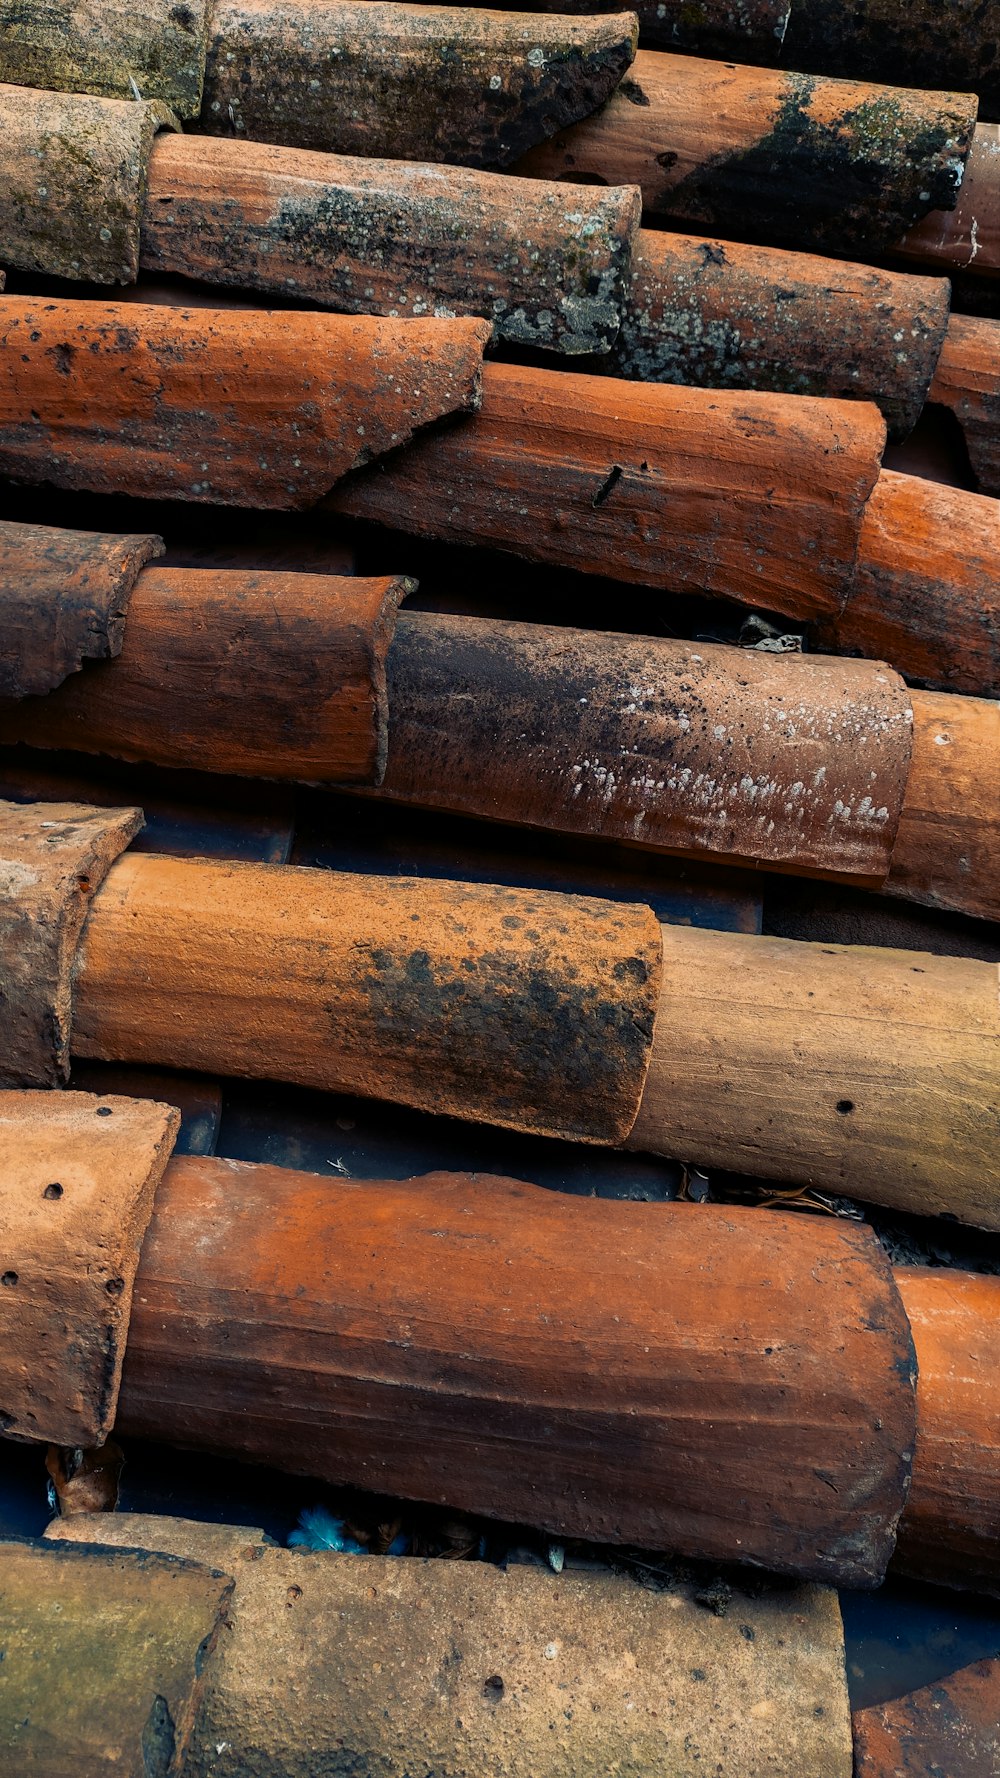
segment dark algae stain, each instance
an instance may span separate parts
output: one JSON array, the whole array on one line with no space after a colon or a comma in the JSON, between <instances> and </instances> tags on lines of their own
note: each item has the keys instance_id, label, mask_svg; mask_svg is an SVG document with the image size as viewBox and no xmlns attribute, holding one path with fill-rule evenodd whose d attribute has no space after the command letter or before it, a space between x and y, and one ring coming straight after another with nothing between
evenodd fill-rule
<instances>
[{"instance_id":1,"label":"dark algae stain","mask_svg":"<svg viewBox=\"0 0 1000 1778\"><path fill-rule=\"evenodd\" d=\"M551 917L512 892L500 892L488 918L479 922L479 944L456 944L450 933L441 944L416 947L391 942L366 948L359 959L358 983L363 997L364 1040L395 1070L402 1062L418 1103L432 1110L456 1109L468 1116L603 1141L627 1133L638 1107L652 1035L658 985L658 932L648 909L631 910L624 923L617 905L596 918L553 908ZM511 930L504 907L513 901L535 925Z\"/></svg>"},{"instance_id":2,"label":"dark algae stain","mask_svg":"<svg viewBox=\"0 0 1000 1778\"><path fill-rule=\"evenodd\" d=\"M749 149L713 156L661 197L661 212L745 238L748 219L754 236L800 248L811 246L832 251L891 244L932 209L953 209L971 137L973 115L939 94L907 95L885 91L826 116L832 83L793 73L787 77L774 126Z\"/></svg>"}]
</instances>

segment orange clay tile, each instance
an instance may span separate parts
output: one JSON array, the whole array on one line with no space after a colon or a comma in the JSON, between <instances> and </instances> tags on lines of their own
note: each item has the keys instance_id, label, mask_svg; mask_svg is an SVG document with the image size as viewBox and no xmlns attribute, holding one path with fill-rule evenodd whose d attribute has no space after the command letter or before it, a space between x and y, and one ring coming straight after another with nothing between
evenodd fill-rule
<instances>
[{"instance_id":1,"label":"orange clay tile","mask_svg":"<svg viewBox=\"0 0 1000 1778\"><path fill-rule=\"evenodd\" d=\"M9 1436L72 1447L102 1443L113 1426L137 1260L159 1179L173 1147L181 1115L171 1106L144 1100L86 1094L0 1091L0 1429Z\"/></svg>"},{"instance_id":2,"label":"orange clay tile","mask_svg":"<svg viewBox=\"0 0 1000 1778\"><path fill-rule=\"evenodd\" d=\"M101 809L78 803L17 804L0 801L0 980L0 1086L57 1086L68 1078L74 956L88 901L113 861L143 825L139 809Z\"/></svg>"},{"instance_id":3,"label":"orange clay tile","mask_svg":"<svg viewBox=\"0 0 1000 1778\"><path fill-rule=\"evenodd\" d=\"M623 1139L635 1119L646 1070L659 986L660 928L648 907L561 894L461 883L135 855L124 858L78 955L73 1044L77 1057L137 1061L286 1080L376 1097L517 1129L607 1143Z\"/></svg>"},{"instance_id":4,"label":"orange clay tile","mask_svg":"<svg viewBox=\"0 0 1000 1778\"><path fill-rule=\"evenodd\" d=\"M504 167L551 132L587 115L606 100L634 59L636 17L626 9L607 17L549 18L528 12L347 0L213 0L201 126L212 133L328 151L411 160L453 160L479 167Z\"/></svg>"},{"instance_id":5,"label":"orange clay tile","mask_svg":"<svg viewBox=\"0 0 1000 1778\"><path fill-rule=\"evenodd\" d=\"M772 390L791 394L872 400L880 407L893 438L908 434L922 411L948 325L949 287L946 278L924 278L785 250L644 228L634 248L619 336L607 365L618 376L712 388ZM164 138L154 157L174 152L173 138Z\"/></svg>"},{"instance_id":6,"label":"orange clay tile","mask_svg":"<svg viewBox=\"0 0 1000 1778\"><path fill-rule=\"evenodd\" d=\"M595 178L609 184L640 184L646 214L677 225L807 249L841 252L885 250L931 211L953 210L976 120L977 100L968 93L918 91L640 51L630 73L600 112L540 144L517 168L537 178Z\"/></svg>"},{"instance_id":7,"label":"orange clay tile","mask_svg":"<svg viewBox=\"0 0 1000 1778\"><path fill-rule=\"evenodd\" d=\"M0 521L0 697L17 699L50 691L81 666L84 659L109 658L120 653L130 592L143 565L165 549L162 540L154 535L120 535L84 532Z\"/></svg>"},{"instance_id":8,"label":"orange clay tile","mask_svg":"<svg viewBox=\"0 0 1000 1778\"><path fill-rule=\"evenodd\" d=\"M117 1423L121 1433L200 1445L335 1481L537 1525L553 1533L739 1561L842 1584L874 1585L886 1567L904 1497L915 1421L910 1336L888 1264L869 1229L839 1221L772 1216L757 1210L588 1200L488 1176L436 1174L406 1181L348 1182L267 1166L181 1157L168 1166L142 1253Z\"/></svg>"},{"instance_id":9,"label":"orange clay tile","mask_svg":"<svg viewBox=\"0 0 1000 1778\"><path fill-rule=\"evenodd\" d=\"M426 319L407 322L309 313L221 310L2 296L0 300L0 472L17 481L46 481L63 488L294 510L314 504L347 471L406 441L418 428L478 404L481 352L489 330L483 321Z\"/></svg>"},{"instance_id":10,"label":"orange clay tile","mask_svg":"<svg viewBox=\"0 0 1000 1778\"><path fill-rule=\"evenodd\" d=\"M895 256L907 263L924 265L948 273L960 273L972 277L996 277L1000 269L1000 123L978 122L976 126L956 207L932 211L923 221L912 227L895 247Z\"/></svg>"},{"instance_id":11,"label":"orange clay tile","mask_svg":"<svg viewBox=\"0 0 1000 1778\"><path fill-rule=\"evenodd\" d=\"M982 1660L915 1692L854 1714L855 1778L949 1778L995 1778L1000 1771L1000 1659Z\"/></svg>"},{"instance_id":12,"label":"orange clay tile","mask_svg":"<svg viewBox=\"0 0 1000 1778\"><path fill-rule=\"evenodd\" d=\"M617 334L632 242L639 223L640 197L634 187L612 190L509 178L501 174L404 162L336 156L261 144L184 135L156 144L142 224L142 264L147 270L180 274L217 284L277 293L345 312L402 316L473 314L490 320L495 341L580 355L605 352Z\"/></svg>"},{"instance_id":13,"label":"orange clay tile","mask_svg":"<svg viewBox=\"0 0 1000 1778\"><path fill-rule=\"evenodd\" d=\"M1000 706L995 699L969 699L950 694L914 691L912 695L913 743L910 771L885 892L932 907L953 909L991 920L1000 920L1000 745Z\"/></svg>"},{"instance_id":14,"label":"orange clay tile","mask_svg":"<svg viewBox=\"0 0 1000 1778\"><path fill-rule=\"evenodd\" d=\"M912 1328L918 1364L918 1420L912 1485L900 1531L895 1566L903 1573L940 1585L1000 1593L1000 1553L996 1534L1000 1511L1000 1278L946 1268L904 1267L896 1270L897 1281ZM983 1190L996 1193L995 1167L984 1175Z\"/></svg>"},{"instance_id":15,"label":"orange clay tile","mask_svg":"<svg viewBox=\"0 0 1000 1778\"><path fill-rule=\"evenodd\" d=\"M390 747L384 793L395 800L518 824L739 861L850 874L877 885L887 873L910 765L911 697L899 676L883 666L818 657L781 657L723 646L416 612L401 616L390 658Z\"/></svg>"},{"instance_id":16,"label":"orange clay tile","mask_svg":"<svg viewBox=\"0 0 1000 1778\"><path fill-rule=\"evenodd\" d=\"M862 517L855 581L840 611L819 628L822 646L889 660L901 672L938 689L996 698L1000 692L1000 501L916 477L883 470Z\"/></svg>"},{"instance_id":17,"label":"orange clay tile","mask_svg":"<svg viewBox=\"0 0 1000 1778\"><path fill-rule=\"evenodd\" d=\"M192 769L249 776L378 784L384 771L389 724L385 664L399 601L416 584L401 578L332 577L323 574L158 568L141 572L131 593L120 654L107 671L87 669L43 701L0 702L0 737ZM48 610L35 610L35 634L44 636Z\"/></svg>"},{"instance_id":18,"label":"orange clay tile","mask_svg":"<svg viewBox=\"0 0 1000 1778\"><path fill-rule=\"evenodd\" d=\"M884 442L884 421L872 405L769 394L714 392L636 383L500 364L484 366L482 410L474 418L430 434L335 492L330 509L445 541L498 547L516 554L671 592L709 592L807 620L839 608L850 586L865 504L876 481Z\"/></svg>"},{"instance_id":19,"label":"orange clay tile","mask_svg":"<svg viewBox=\"0 0 1000 1778\"><path fill-rule=\"evenodd\" d=\"M979 491L987 495L1000 496L1000 320L955 314L950 321L928 398L949 408L961 425Z\"/></svg>"}]
</instances>

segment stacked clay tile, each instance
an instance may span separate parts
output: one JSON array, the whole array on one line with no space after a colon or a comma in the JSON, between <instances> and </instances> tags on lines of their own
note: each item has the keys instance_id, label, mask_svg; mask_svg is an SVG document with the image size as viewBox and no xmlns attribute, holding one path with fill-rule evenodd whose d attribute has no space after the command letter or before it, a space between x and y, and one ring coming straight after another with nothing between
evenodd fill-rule
<instances>
[{"instance_id":1,"label":"stacked clay tile","mask_svg":"<svg viewBox=\"0 0 1000 1778\"><path fill-rule=\"evenodd\" d=\"M768 0L510 11L364 0L86 0L53 6L0 0L0 946L0 1432L46 1458L61 1512L45 1539L0 1545L6 1693L0 1686L0 1765L166 1774L681 1774L697 1768L817 1778L998 1770L996 1661L851 1715L836 1588L878 1588L888 1575L998 1595L1000 1283L1000 95L996 6ZM384 1514L439 1510L541 1540L545 1571L473 1560L406 1560L349 1535L322 1555L274 1547L259 1527L109 1512L115 1438L220 1454L390 1503ZM235 1107L260 1101L248 1153ZM726 1629L706 1626L705 1601L725 1597Z\"/></svg>"}]
</instances>

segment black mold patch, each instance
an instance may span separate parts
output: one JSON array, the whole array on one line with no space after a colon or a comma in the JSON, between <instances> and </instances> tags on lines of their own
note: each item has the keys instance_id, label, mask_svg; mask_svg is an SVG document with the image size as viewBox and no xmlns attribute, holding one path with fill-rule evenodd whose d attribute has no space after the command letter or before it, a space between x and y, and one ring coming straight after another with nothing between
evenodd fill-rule
<instances>
[{"instance_id":1,"label":"black mold patch","mask_svg":"<svg viewBox=\"0 0 1000 1778\"><path fill-rule=\"evenodd\" d=\"M974 119L974 100L968 108L948 108L940 95L923 95L914 103L901 93L881 93L822 122L811 110L820 82L798 74L788 76L773 130L744 152L716 154L674 188L663 191L658 211L745 239L748 220L754 235L772 242L835 251L888 247L931 210L954 208Z\"/></svg>"},{"instance_id":2,"label":"black mold patch","mask_svg":"<svg viewBox=\"0 0 1000 1778\"><path fill-rule=\"evenodd\" d=\"M548 912L540 899L528 908L521 892L496 891L499 918L481 929L493 938L491 947L459 954L393 945L372 946L359 955L359 985L366 1001L365 1034L389 1066L407 1062L416 1102L431 1110L454 1111L504 1124L599 1141L622 1139L634 1122L647 1066L658 994L658 933L647 910L581 903L578 912L570 898L553 897L563 905ZM505 903L520 907L534 920L533 937L511 932L508 949L503 913Z\"/></svg>"}]
</instances>

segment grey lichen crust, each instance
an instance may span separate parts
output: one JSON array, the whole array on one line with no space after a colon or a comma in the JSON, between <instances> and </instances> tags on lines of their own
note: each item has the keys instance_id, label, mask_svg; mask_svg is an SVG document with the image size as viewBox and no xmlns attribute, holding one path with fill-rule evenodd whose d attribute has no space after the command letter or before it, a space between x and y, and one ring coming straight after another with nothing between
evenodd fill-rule
<instances>
[{"instance_id":1,"label":"grey lichen crust","mask_svg":"<svg viewBox=\"0 0 1000 1778\"><path fill-rule=\"evenodd\" d=\"M6 265L28 271L105 284L132 284L138 277L140 225L153 138L161 128L178 128L173 115L163 103L114 100L0 85L0 233Z\"/></svg>"},{"instance_id":2,"label":"grey lichen crust","mask_svg":"<svg viewBox=\"0 0 1000 1778\"><path fill-rule=\"evenodd\" d=\"M148 205L143 222L143 266L267 292L291 293L317 307L397 318L481 316L492 326L494 341L582 356L606 354L618 334L625 285L640 221L641 195L636 187L599 188L526 180L432 164L315 154L254 143L212 142L184 137L164 146L157 161L157 201ZM213 169L210 193L199 175L203 158Z\"/></svg>"},{"instance_id":3,"label":"grey lichen crust","mask_svg":"<svg viewBox=\"0 0 1000 1778\"><path fill-rule=\"evenodd\" d=\"M631 12L592 18L562 18L523 12L346 0L311 6L308 0L217 0L212 11L202 126L213 133L342 153L416 160L452 161L483 168L508 166L540 141L595 111L611 94L635 57L638 23Z\"/></svg>"},{"instance_id":4,"label":"grey lichen crust","mask_svg":"<svg viewBox=\"0 0 1000 1778\"><path fill-rule=\"evenodd\" d=\"M51 0L0 0L0 80L18 85L126 99L157 99L167 103L182 118L196 118L201 107L206 51L206 0L73 0L73 4L53 4Z\"/></svg>"}]
</instances>

